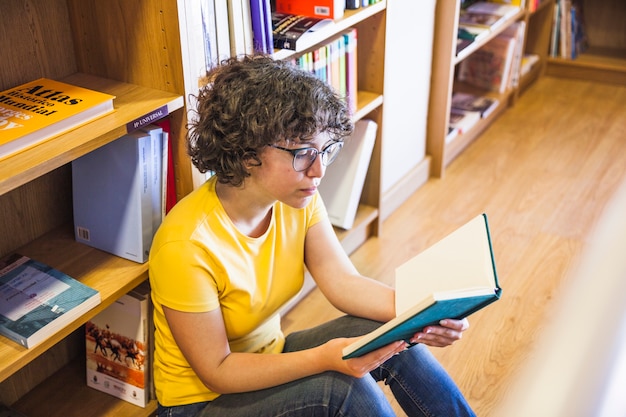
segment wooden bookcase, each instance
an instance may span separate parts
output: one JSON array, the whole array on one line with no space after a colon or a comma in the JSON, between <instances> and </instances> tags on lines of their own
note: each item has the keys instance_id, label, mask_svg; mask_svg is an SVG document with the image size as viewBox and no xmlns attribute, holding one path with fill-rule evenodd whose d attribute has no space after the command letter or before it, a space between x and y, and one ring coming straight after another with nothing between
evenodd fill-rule
<instances>
[{"instance_id":1,"label":"wooden bookcase","mask_svg":"<svg viewBox=\"0 0 626 417\"><path fill-rule=\"evenodd\" d=\"M519 94L545 71L547 52L546 46L549 39L551 19L551 5L555 0L544 0L535 12L531 13L524 9L490 32L489 36L475 42L466 49L460 57L456 57L456 40L460 10L460 0L437 2L435 17L435 26L431 91L429 109L429 122L427 130L427 153L431 158L431 175L438 177L443 176L447 165L481 135L506 108L514 103ZM500 105L487 117L482 119L469 131L459 135L450 142L446 143L452 92L456 90L485 95L486 92L455 81L455 74L458 64L516 21L526 21L525 51L540 54L540 61L530 72L520 79L518 87L506 91L502 94L489 92L487 95L498 99Z\"/></svg>"},{"instance_id":2,"label":"wooden bookcase","mask_svg":"<svg viewBox=\"0 0 626 417\"><path fill-rule=\"evenodd\" d=\"M575 59L550 58L548 61L547 74L556 76L580 78L610 83L626 84L626 4L621 0L582 0L584 22L588 41L588 49Z\"/></svg>"},{"instance_id":3,"label":"wooden bookcase","mask_svg":"<svg viewBox=\"0 0 626 417\"><path fill-rule=\"evenodd\" d=\"M3 46L0 50L0 91L40 77L58 79L116 95L115 112L84 126L61 135L49 141L3 160L0 165L0 255L18 251L49 264L101 292L102 303L38 346L26 349L4 337L0 337L0 401L30 416L148 416L153 414L157 403L153 400L145 410L86 387L83 324L114 301L147 278L147 264L137 264L77 243L73 239L72 220L71 161L125 134L126 124L159 108L167 108L170 117L178 197L183 197L193 189L191 168L184 150L186 114L184 107L183 63L177 0L51 0L41 1L3 0L0 27ZM354 118L368 117L382 124L383 78L386 5L384 1L368 8L348 12L332 31L320 33L312 48L342 29L354 26L359 29L359 109ZM355 225L350 231L337 231L344 246L349 253L380 229L380 156L383 139L378 137Z\"/></svg>"}]
</instances>

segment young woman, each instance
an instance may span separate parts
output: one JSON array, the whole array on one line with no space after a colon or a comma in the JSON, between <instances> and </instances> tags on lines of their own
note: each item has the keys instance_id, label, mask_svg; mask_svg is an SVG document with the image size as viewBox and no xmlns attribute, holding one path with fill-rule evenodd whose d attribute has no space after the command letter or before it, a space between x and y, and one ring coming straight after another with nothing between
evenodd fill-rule
<instances>
[{"instance_id":1,"label":"young woman","mask_svg":"<svg viewBox=\"0 0 626 417\"><path fill-rule=\"evenodd\" d=\"M415 335L413 341L421 343L409 349L402 340L359 358L342 360L342 348L394 317L394 289L359 274L339 244L317 190L327 165L332 163L353 128L345 103L325 83L287 63L259 55L228 60L207 73L207 85L199 92L196 117L190 125L188 149L193 162L200 171L215 173L207 182L178 203L168 215L154 238L149 263L152 293L155 309L156 341L154 376L159 404L158 416L359 416L390 416L395 415L376 381L386 381L408 416L474 415L454 383L423 345L446 347L459 339L468 327L467 321L446 320ZM302 285L306 266L324 295L347 316L321 326L285 337L281 331L278 310L298 292Z\"/></svg>"}]
</instances>

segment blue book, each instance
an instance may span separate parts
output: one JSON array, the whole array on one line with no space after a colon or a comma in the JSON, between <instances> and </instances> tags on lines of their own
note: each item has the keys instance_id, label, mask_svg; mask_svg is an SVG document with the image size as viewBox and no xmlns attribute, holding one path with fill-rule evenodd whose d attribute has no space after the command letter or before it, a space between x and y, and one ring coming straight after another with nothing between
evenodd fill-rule
<instances>
[{"instance_id":1,"label":"blue book","mask_svg":"<svg viewBox=\"0 0 626 417\"><path fill-rule=\"evenodd\" d=\"M152 139L149 133L137 131L126 135L73 161L72 166L72 178L75 239L79 242L141 264L147 261L154 233L153 218L153 203L152 194L157 191L151 186L153 173L151 159L151 147Z\"/></svg>"},{"instance_id":2,"label":"blue book","mask_svg":"<svg viewBox=\"0 0 626 417\"><path fill-rule=\"evenodd\" d=\"M100 303L100 295L98 291L85 285L53 267L19 254L12 254L0 260L0 333L25 347L30 348L42 342Z\"/></svg>"},{"instance_id":3,"label":"blue book","mask_svg":"<svg viewBox=\"0 0 626 417\"><path fill-rule=\"evenodd\" d=\"M437 325L441 319L462 319L498 300L502 292L498 282L489 229L486 214L481 214L421 253L396 269L396 318L390 321L343 349L343 359L358 357L397 341L405 340L408 344L413 335L429 325Z\"/></svg>"}]
</instances>

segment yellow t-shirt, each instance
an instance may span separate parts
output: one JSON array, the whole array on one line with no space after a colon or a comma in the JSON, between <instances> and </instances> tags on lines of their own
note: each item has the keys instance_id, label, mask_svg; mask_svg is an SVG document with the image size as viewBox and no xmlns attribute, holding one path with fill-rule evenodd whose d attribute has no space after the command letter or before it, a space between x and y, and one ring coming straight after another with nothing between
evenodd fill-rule
<instances>
[{"instance_id":1,"label":"yellow t-shirt","mask_svg":"<svg viewBox=\"0 0 626 417\"><path fill-rule=\"evenodd\" d=\"M198 379L176 344L164 316L162 306L185 312L205 312L220 308L222 313L229 343L233 352L255 352L278 353L282 351L284 340L277 310L297 294L302 287L304 276L304 242L308 228L327 216L324 205L317 194L305 208L297 209L278 202L274 205L270 225L264 235L258 238L251 238L239 232L228 217L215 193L215 177L177 203L168 215L154 237L149 258L149 270L154 308L155 334L154 378L158 401L165 407L212 400L219 395L212 392Z\"/></svg>"}]
</instances>

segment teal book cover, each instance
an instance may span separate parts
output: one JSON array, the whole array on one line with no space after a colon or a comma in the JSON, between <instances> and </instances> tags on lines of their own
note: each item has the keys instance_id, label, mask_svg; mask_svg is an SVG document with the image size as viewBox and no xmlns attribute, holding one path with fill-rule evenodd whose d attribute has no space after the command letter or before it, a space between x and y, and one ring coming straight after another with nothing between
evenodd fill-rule
<instances>
[{"instance_id":1,"label":"teal book cover","mask_svg":"<svg viewBox=\"0 0 626 417\"><path fill-rule=\"evenodd\" d=\"M19 254L14 254L0 261L0 333L27 348L37 345L84 313L100 303L100 295L98 291L83 284L64 273L50 266Z\"/></svg>"}]
</instances>

